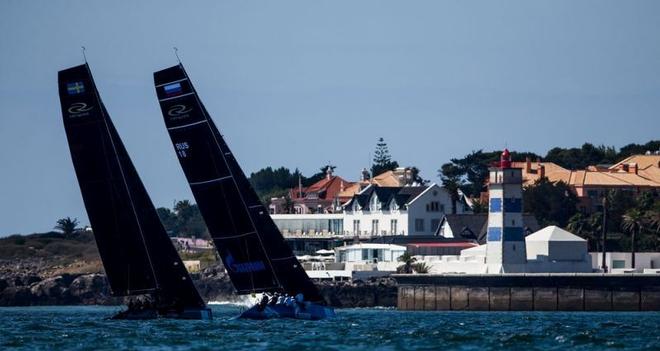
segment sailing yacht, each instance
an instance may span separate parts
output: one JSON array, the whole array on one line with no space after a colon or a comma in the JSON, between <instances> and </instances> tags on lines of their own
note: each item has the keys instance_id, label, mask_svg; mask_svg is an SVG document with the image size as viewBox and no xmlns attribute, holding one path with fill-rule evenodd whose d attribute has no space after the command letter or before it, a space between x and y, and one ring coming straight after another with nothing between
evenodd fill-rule
<instances>
[{"instance_id":1,"label":"sailing yacht","mask_svg":"<svg viewBox=\"0 0 660 351\"><path fill-rule=\"evenodd\" d=\"M298 303L283 304L263 302L244 312L240 317L260 319L283 317L306 319L321 319L334 316L334 310L327 306L317 287L311 281L272 220L267 209L261 202L195 90L183 66L180 64L154 73L155 88L167 129L172 141L175 151L200 210L230 278L237 293L241 295L259 293L298 296Z\"/></svg>"},{"instance_id":2,"label":"sailing yacht","mask_svg":"<svg viewBox=\"0 0 660 351\"><path fill-rule=\"evenodd\" d=\"M211 319L211 314L195 287L175 248L165 230L98 93L89 66L85 64L60 71L58 75L59 93L64 125L73 163L85 206L113 296L130 297L129 308L112 318L118 319L149 319L162 317L184 319ZM149 301L139 304L135 301Z\"/></svg>"}]
</instances>

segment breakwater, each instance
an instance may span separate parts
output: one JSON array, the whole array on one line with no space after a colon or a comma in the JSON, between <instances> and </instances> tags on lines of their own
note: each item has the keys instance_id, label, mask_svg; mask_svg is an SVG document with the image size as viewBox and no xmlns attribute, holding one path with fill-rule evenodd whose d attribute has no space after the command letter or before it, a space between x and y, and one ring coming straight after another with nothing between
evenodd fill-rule
<instances>
[{"instance_id":1,"label":"breakwater","mask_svg":"<svg viewBox=\"0 0 660 351\"><path fill-rule=\"evenodd\" d=\"M412 274L404 275L393 275L398 285L397 307L402 310L463 310L486 311L660 311L660 275L652 274L576 274L515 274L481 275L455 274L431 275Z\"/></svg>"}]
</instances>

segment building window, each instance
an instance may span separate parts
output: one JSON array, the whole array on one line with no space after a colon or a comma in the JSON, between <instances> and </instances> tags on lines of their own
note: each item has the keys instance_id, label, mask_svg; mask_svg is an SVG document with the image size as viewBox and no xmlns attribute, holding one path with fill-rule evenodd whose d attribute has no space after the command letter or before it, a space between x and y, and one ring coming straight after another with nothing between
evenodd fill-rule
<instances>
[{"instance_id":1,"label":"building window","mask_svg":"<svg viewBox=\"0 0 660 351\"><path fill-rule=\"evenodd\" d=\"M613 260L612 263L612 268L615 269L621 269L626 268L625 265L625 260Z\"/></svg>"},{"instance_id":2,"label":"building window","mask_svg":"<svg viewBox=\"0 0 660 351\"><path fill-rule=\"evenodd\" d=\"M362 252L362 260L366 261L369 260L369 250L367 249L363 249L361 250Z\"/></svg>"},{"instance_id":3,"label":"building window","mask_svg":"<svg viewBox=\"0 0 660 351\"><path fill-rule=\"evenodd\" d=\"M376 220L372 220L372 235L378 235L379 231L379 220L375 219Z\"/></svg>"},{"instance_id":4,"label":"building window","mask_svg":"<svg viewBox=\"0 0 660 351\"><path fill-rule=\"evenodd\" d=\"M423 232L424 230L424 219L420 219L419 218L415 219L415 231L418 232Z\"/></svg>"},{"instance_id":5,"label":"building window","mask_svg":"<svg viewBox=\"0 0 660 351\"><path fill-rule=\"evenodd\" d=\"M353 231L355 235L359 235L360 233L360 220L353 220Z\"/></svg>"},{"instance_id":6,"label":"building window","mask_svg":"<svg viewBox=\"0 0 660 351\"><path fill-rule=\"evenodd\" d=\"M392 200L389 207L390 207L390 210L398 210L398 206L396 202L397 201Z\"/></svg>"},{"instance_id":7,"label":"building window","mask_svg":"<svg viewBox=\"0 0 660 351\"><path fill-rule=\"evenodd\" d=\"M426 205L426 208L427 212L439 212L440 210L440 205L438 201L432 201Z\"/></svg>"},{"instance_id":8,"label":"building window","mask_svg":"<svg viewBox=\"0 0 660 351\"><path fill-rule=\"evenodd\" d=\"M437 231L440 224L440 219L432 219L431 222L431 227L430 229L435 233Z\"/></svg>"},{"instance_id":9,"label":"building window","mask_svg":"<svg viewBox=\"0 0 660 351\"><path fill-rule=\"evenodd\" d=\"M380 202L375 194L372 196L372 200L370 206L370 210L372 211L376 211L381 209Z\"/></svg>"},{"instance_id":10,"label":"building window","mask_svg":"<svg viewBox=\"0 0 660 351\"><path fill-rule=\"evenodd\" d=\"M398 234L397 233L397 229L398 221L396 219L392 219L391 222L391 226L390 230L392 235Z\"/></svg>"}]
</instances>

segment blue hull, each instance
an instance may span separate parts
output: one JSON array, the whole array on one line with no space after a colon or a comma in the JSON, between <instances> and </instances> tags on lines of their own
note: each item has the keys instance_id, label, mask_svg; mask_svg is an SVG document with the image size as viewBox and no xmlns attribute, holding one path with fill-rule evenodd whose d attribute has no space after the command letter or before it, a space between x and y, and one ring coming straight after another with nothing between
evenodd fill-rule
<instances>
[{"instance_id":1,"label":"blue hull","mask_svg":"<svg viewBox=\"0 0 660 351\"><path fill-rule=\"evenodd\" d=\"M304 308L300 308L297 310L292 306L280 304L272 305L268 305L262 309L257 305L256 305L245 311L238 318L263 320L277 318L287 318L307 320L318 320L335 317L334 309L330 307L310 303Z\"/></svg>"}]
</instances>

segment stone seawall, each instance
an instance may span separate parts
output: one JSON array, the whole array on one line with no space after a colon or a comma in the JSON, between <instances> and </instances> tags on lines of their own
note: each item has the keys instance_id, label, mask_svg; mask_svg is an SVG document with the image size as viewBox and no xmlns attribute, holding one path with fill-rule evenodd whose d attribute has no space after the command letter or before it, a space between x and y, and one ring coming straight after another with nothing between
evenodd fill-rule
<instances>
[{"instance_id":1,"label":"stone seawall","mask_svg":"<svg viewBox=\"0 0 660 351\"><path fill-rule=\"evenodd\" d=\"M463 274L459 275L394 275L398 285L397 307L401 310L463 310L486 311L660 311L660 275L638 274L526 274L472 275Z\"/></svg>"}]
</instances>

